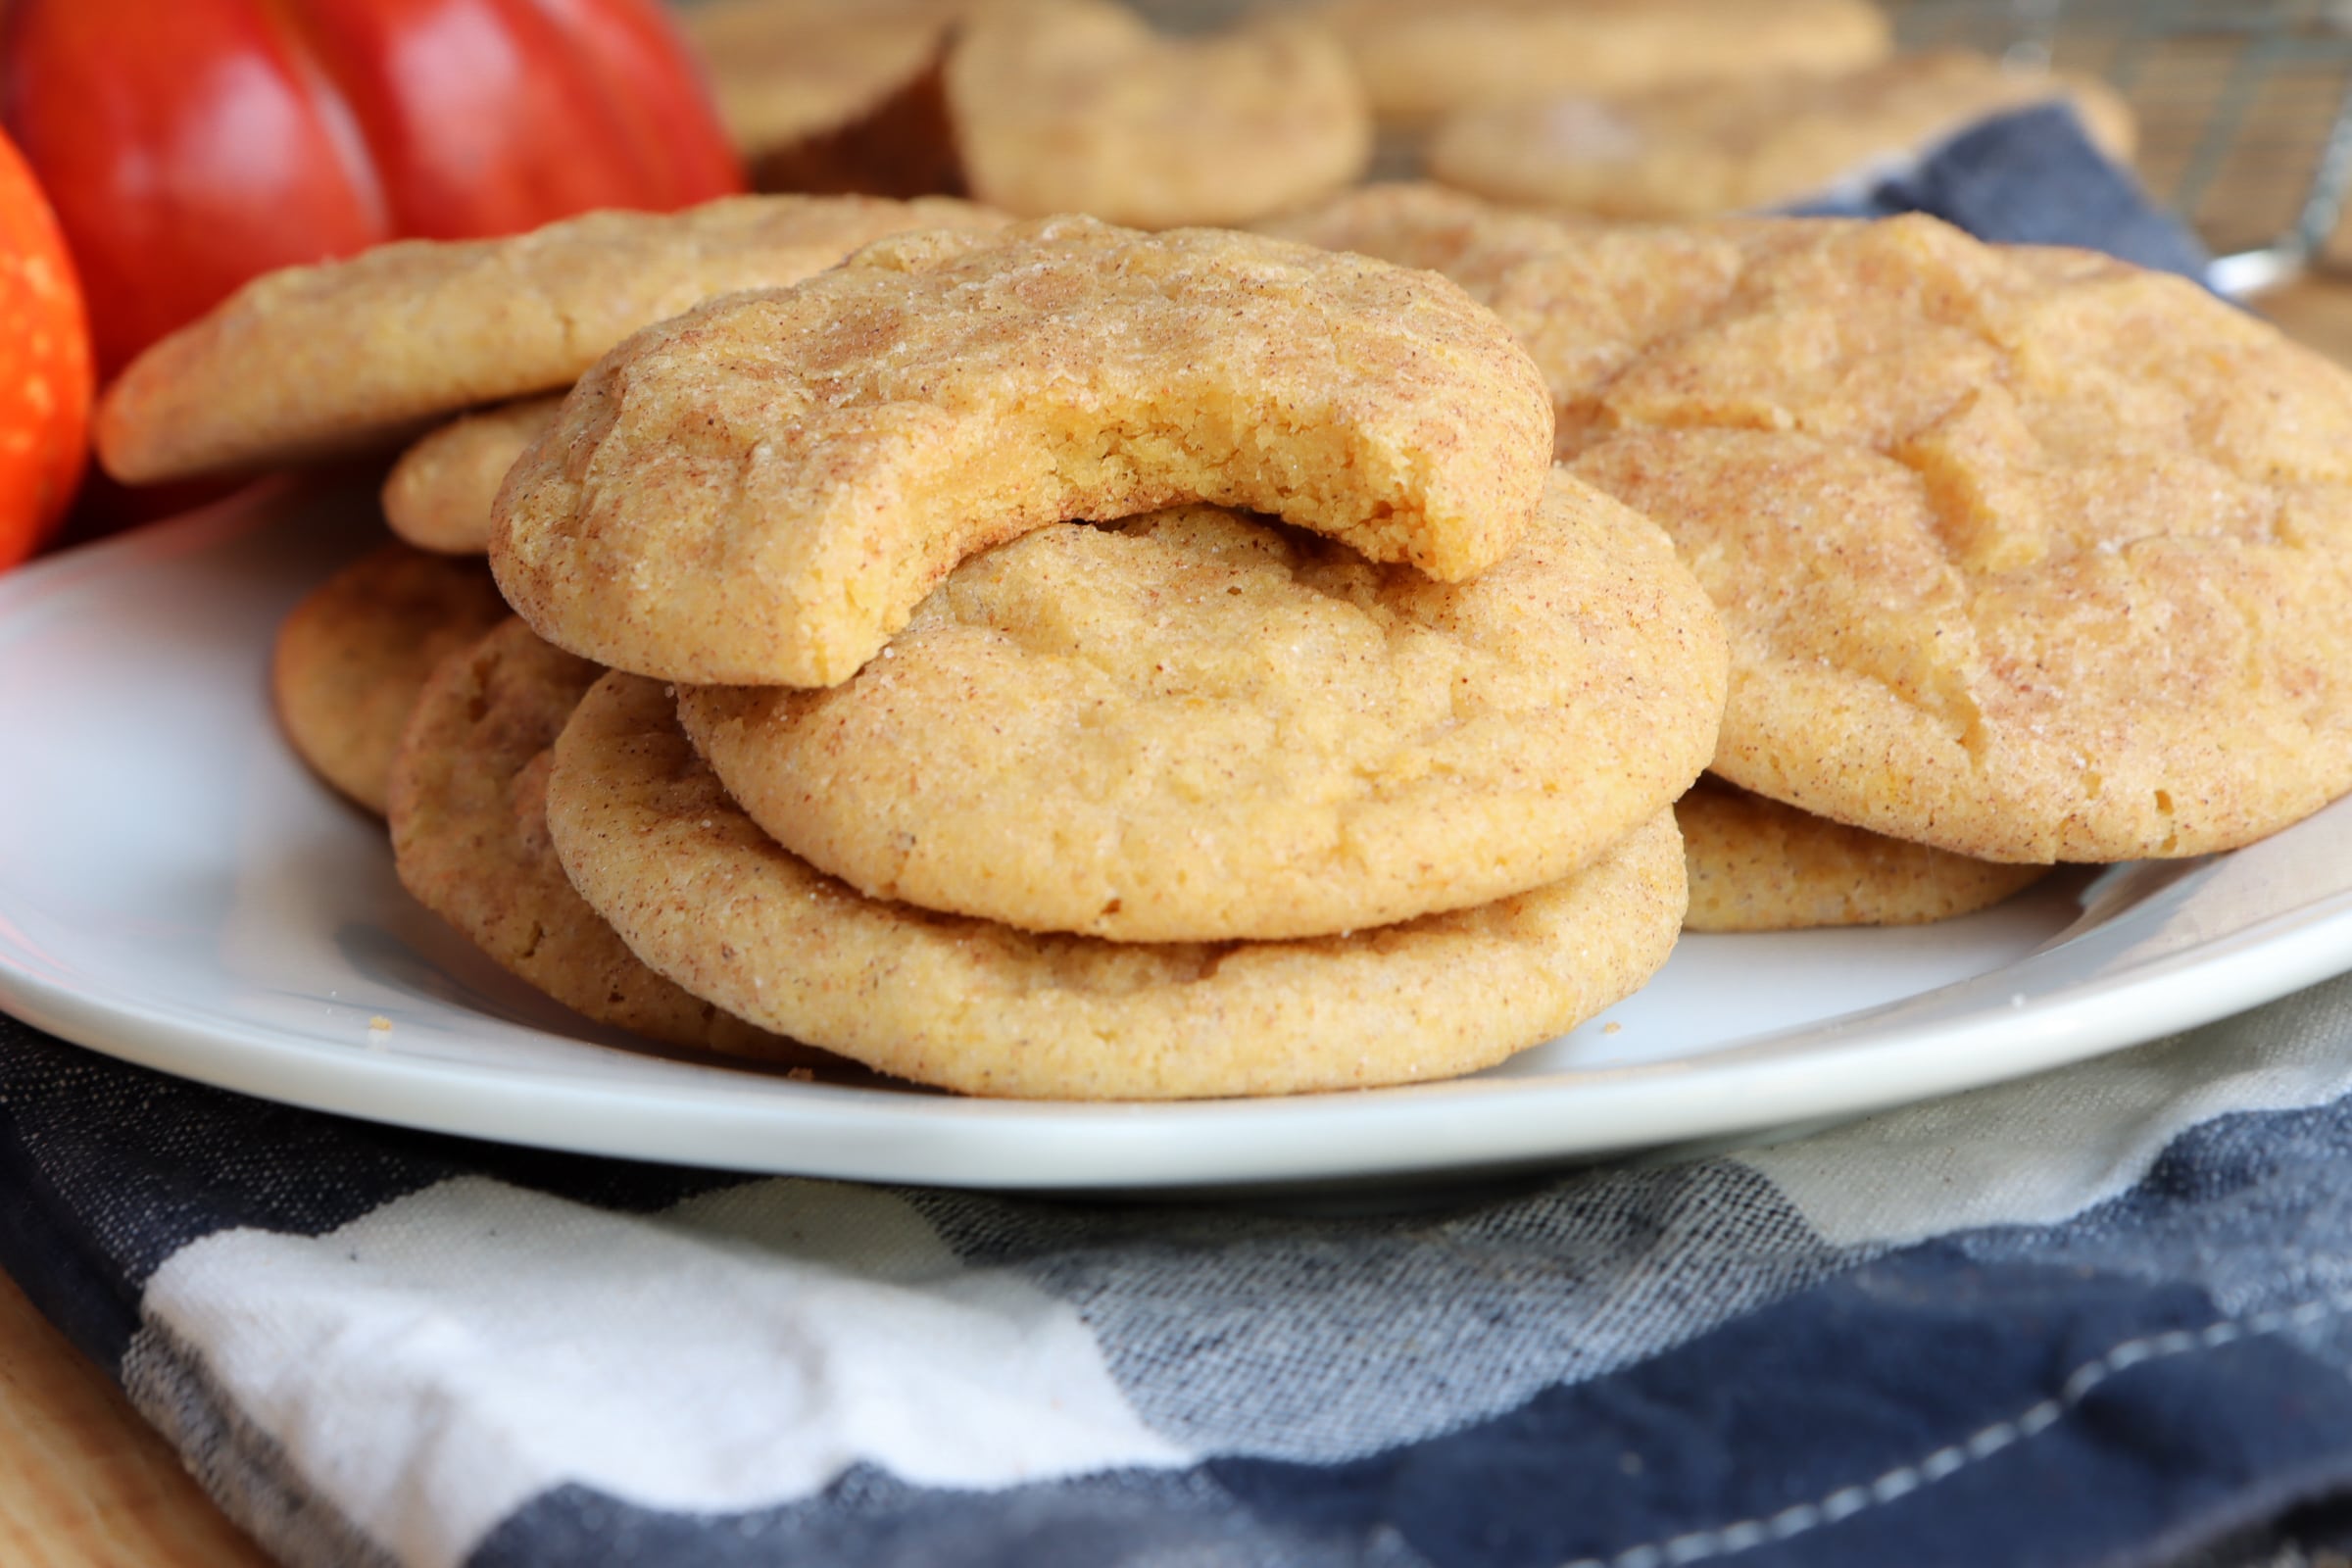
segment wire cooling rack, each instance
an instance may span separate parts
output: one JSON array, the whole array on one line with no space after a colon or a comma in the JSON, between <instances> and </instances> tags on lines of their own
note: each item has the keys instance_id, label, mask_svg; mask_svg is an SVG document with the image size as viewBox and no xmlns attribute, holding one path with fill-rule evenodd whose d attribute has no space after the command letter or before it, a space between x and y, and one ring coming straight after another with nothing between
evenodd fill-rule
<instances>
[{"instance_id":1,"label":"wire cooling rack","mask_svg":"<svg viewBox=\"0 0 2352 1568\"><path fill-rule=\"evenodd\" d=\"M2084 72L2108 78L2132 105L2140 124L2139 173L2150 193L2189 222L2218 257L2211 281L2226 292L2243 297L2323 264L2352 177L2352 0L1882 0L1905 49L1967 46L2029 66ZM1212 27L1285 0L1134 0L1156 24L1179 31ZM1411 137L1385 138L1376 176L1409 176L1419 164ZM1751 0L1760 16L1773 0Z\"/></svg>"},{"instance_id":2,"label":"wire cooling rack","mask_svg":"<svg viewBox=\"0 0 2352 1568\"><path fill-rule=\"evenodd\" d=\"M1962 45L2004 56L2017 63L2104 75L2131 101L2141 126L2138 172L2148 190L2195 227L2218 258L2210 280L2227 294L2249 295L2324 263L2352 178L2352 0L1889 0L1898 38L1906 48Z\"/></svg>"}]
</instances>

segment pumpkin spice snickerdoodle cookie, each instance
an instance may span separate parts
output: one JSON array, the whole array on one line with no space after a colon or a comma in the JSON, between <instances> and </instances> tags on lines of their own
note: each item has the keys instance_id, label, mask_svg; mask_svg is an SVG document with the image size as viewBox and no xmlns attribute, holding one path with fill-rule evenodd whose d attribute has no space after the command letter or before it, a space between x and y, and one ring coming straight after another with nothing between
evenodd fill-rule
<instances>
[{"instance_id":1,"label":"pumpkin spice snickerdoodle cookie","mask_svg":"<svg viewBox=\"0 0 2352 1568\"><path fill-rule=\"evenodd\" d=\"M1081 219L1054 219L984 235L942 232L884 240L797 288L733 295L637 335L602 362L567 397L558 423L514 467L493 519L492 564L509 601L550 641L614 667L694 683L832 685L855 673L963 556L1058 519L1114 517L1195 499L1264 512L1445 580L1461 580L1499 560L1537 511L1548 470L1551 409L1537 368L1497 319L1441 277L1259 237L1206 229L1146 234Z\"/></svg>"},{"instance_id":2,"label":"pumpkin spice snickerdoodle cookie","mask_svg":"<svg viewBox=\"0 0 2352 1568\"><path fill-rule=\"evenodd\" d=\"M535 439L554 423L562 397L548 396L508 403L463 416L428 433L407 449L386 475L380 500L387 522L398 537L418 548L453 555L481 555L488 550L491 507L509 469Z\"/></svg>"},{"instance_id":3,"label":"pumpkin spice snickerdoodle cookie","mask_svg":"<svg viewBox=\"0 0 2352 1568\"><path fill-rule=\"evenodd\" d=\"M2048 866L1980 860L1846 826L1734 787L1708 775L1675 805L1684 843L1691 897L1684 929L1701 932L1763 932L1837 926L1921 924L1952 918L1992 906L2048 874Z\"/></svg>"},{"instance_id":4,"label":"pumpkin spice snickerdoodle cookie","mask_svg":"<svg viewBox=\"0 0 2352 1568\"><path fill-rule=\"evenodd\" d=\"M2043 862L2197 855L2250 842L2352 788L2352 376L2191 284L2084 252L1985 246L1934 220L1727 221L1690 228L1585 228L1513 217L1490 237L1464 201L1365 193L1290 227L1448 271L1512 324L1547 374L1570 470L1662 523L1723 612L1733 651L1731 694L1714 770L1746 788L1841 821L1981 858Z\"/></svg>"},{"instance_id":5,"label":"pumpkin spice snickerdoodle cookie","mask_svg":"<svg viewBox=\"0 0 2352 1568\"><path fill-rule=\"evenodd\" d=\"M597 212L508 238L463 242L408 241L375 248L349 259L271 272L247 284L212 313L149 348L108 389L93 431L108 472L134 484L265 466L382 442L422 423L475 406L563 388L628 333L721 292L792 282L832 265L863 242L911 228L993 226L1001 218L964 203L936 199L906 204L865 197L734 197L674 214Z\"/></svg>"},{"instance_id":6,"label":"pumpkin spice snickerdoodle cookie","mask_svg":"<svg viewBox=\"0 0 2352 1568\"><path fill-rule=\"evenodd\" d=\"M1668 956L1684 910L1685 873L1670 811L1662 811L1600 860L1566 881L1488 905L1351 935L1284 943L1115 944L1079 936L1046 935L868 899L804 863L764 836L694 756L661 683L615 673L588 693L558 743L548 793L549 827L572 882L649 964L722 1007L887 1073L970 1094L1074 1099L1163 1099L1297 1093L1429 1079L1475 1070L1561 1032L1639 987Z\"/></svg>"},{"instance_id":7,"label":"pumpkin spice snickerdoodle cookie","mask_svg":"<svg viewBox=\"0 0 2352 1568\"><path fill-rule=\"evenodd\" d=\"M1147 228L1240 222L1326 195L1360 176L1372 156L1372 116L1352 68L1334 37L1303 18L1268 16L1207 37L1160 37L1136 14L1108 0L1010 0L973 13L957 29L945 66L946 96L967 192L979 200L1025 217L1074 212Z\"/></svg>"},{"instance_id":8,"label":"pumpkin spice snickerdoodle cookie","mask_svg":"<svg viewBox=\"0 0 2352 1568\"><path fill-rule=\"evenodd\" d=\"M1828 75L1791 73L1615 96L1556 96L1475 107L1449 117L1432 137L1426 161L1433 177L1494 199L1626 220L1687 218L1777 206L1819 195L1890 161L1916 155L1984 116L2057 99L2070 103L2094 143L2118 161L2129 161L2134 138L2131 111L2114 91L2096 78L2011 70L1988 58L1958 50L1903 56L1855 73Z\"/></svg>"},{"instance_id":9,"label":"pumpkin spice snickerdoodle cookie","mask_svg":"<svg viewBox=\"0 0 2352 1568\"><path fill-rule=\"evenodd\" d=\"M1331 541L1203 506L1153 514L1105 528L1057 524L963 562L880 658L837 688L680 687L680 720L733 798L784 847L869 895L1036 929L1144 942L1293 938L1354 930L1487 902L1559 880L1598 857L1683 792L1712 754L1722 702L1723 648L1711 607L1654 524L1562 481L1512 555L1464 585L1438 584L1407 567L1375 565Z\"/></svg>"},{"instance_id":10,"label":"pumpkin spice snickerdoodle cookie","mask_svg":"<svg viewBox=\"0 0 2352 1568\"><path fill-rule=\"evenodd\" d=\"M580 1014L666 1044L790 1063L815 1064L831 1057L732 1017L647 969L572 889L548 840L544 803L550 749L580 697L604 671L547 645L511 617L479 641L443 660L419 697L390 771L388 813L397 870L409 892L505 968Z\"/></svg>"},{"instance_id":11,"label":"pumpkin spice snickerdoodle cookie","mask_svg":"<svg viewBox=\"0 0 2352 1568\"><path fill-rule=\"evenodd\" d=\"M1867 0L1328 0L1308 11L1342 38L1356 62L1376 109L1385 117L1415 121L1463 107L1567 92L1614 94L1684 82L1713 82L1783 71L1834 72L1857 69L1886 56L1892 45L1887 20Z\"/></svg>"},{"instance_id":12,"label":"pumpkin spice snickerdoodle cookie","mask_svg":"<svg viewBox=\"0 0 2352 1568\"><path fill-rule=\"evenodd\" d=\"M707 0L678 10L684 30L705 64L719 116L759 178L762 163L821 139L862 119L935 63L949 30L973 0Z\"/></svg>"},{"instance_id":13,"label":"pumpkin spice snickerdoodle cookie","mask_svg":"<svg viewBox=\"0 0 2352 1568\"><path fill-rule=\"evenodd\" d=\"M279 628L272 653L270 686L280 728L301 760L345 796L379 815L386 809L388 770L404 724L429 675L441 659L474 641L508 614L488 574L477 561L455 561L391 543L348 564L299 603Z\"/></svg>"}]
</instances>

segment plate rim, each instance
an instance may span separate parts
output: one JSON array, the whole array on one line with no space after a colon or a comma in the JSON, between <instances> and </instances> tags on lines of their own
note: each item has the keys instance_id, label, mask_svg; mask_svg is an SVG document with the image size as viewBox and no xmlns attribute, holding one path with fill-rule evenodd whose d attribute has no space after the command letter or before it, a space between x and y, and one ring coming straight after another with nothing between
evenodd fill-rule
<instances>
[{"instance_id":1,"label":"plate rim","mask_svg":"<svg viewBox=\"0 0 2352 1568\"><path fill-rule=\"evenodd\" d=\"M1870 1024L1919 998L1728 1042L1697 1056L1564 1069L1539 1077L1487 1077L1293 1097L1165 1102L996 1101L820 1084L766 1087L747 1096L741 1076L719 1060L662 1086L662 1098L693 1112L694 1127L675 1127L627 1103L641 1085L536 1072L527 1065L403 1056L278 1025L243 1026L59 982L25 964L0 906L0 1006L29 1025L104 1054L221 1089L372 1122L539 1148L754 1172L1015 1191L1141 1191L1396 1180L1606 1159L1855 1116L2029 1075L2207 1024L2352 968L2352 870L2341 887L2230 931L2005 1005L1977 1004L1954 1018ZM281 520L282 503L315 496L317 480L266 479L196 512L0 576L0 647L25 607L145 564L202 552ZM1379 1135L1468 1097L1485 1102L1475 1150L1459 1132L1399 1151ZM1560 1140L1550 1117L1599 1092L1619 1117L1609 1131ZM1005 1137L1021 1137L1029 1166L1017 1180L988 1172ZM2064 932L2032 956L2055 953L2113 922ZM1197 1146L1223 1130L1214 1167L1203 1167ZM1990 989L2015 963L1956 984Z\"/></svg>"}]
</instances>

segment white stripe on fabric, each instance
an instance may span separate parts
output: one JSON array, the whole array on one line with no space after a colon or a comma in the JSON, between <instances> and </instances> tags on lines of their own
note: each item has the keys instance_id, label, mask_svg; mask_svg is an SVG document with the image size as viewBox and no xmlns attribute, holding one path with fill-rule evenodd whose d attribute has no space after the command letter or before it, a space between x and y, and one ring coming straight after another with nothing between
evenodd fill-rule
<instances>
[{"instance_id":1,"label":"white stripe on fabric","mask_svg":"<svg viewBox=\"0 0 2352 1568\"><path fill-rule=\"evenodd\" d=\"M2236 1111L2297 1109L2323 1105L2352 1090L2352 977L2330 982L2245 1015L2046 1074L1892 1111L1783 1146L1747 1152L1736 1157L1770 1178L1830 1244L1843 1246L1899 1245L1964 1229L2057 1222L2131 1189L2174 1137L2194 1125Z\"/></svg>"},{"instance_id":2,"label":"white stripe on fabric","mask_svg":"<svg viewBox=\"0 0 2352 1568\"><path fill-rule=\"evenodd\" d=\"M503 1516L549 1486L574 1481L653 1508L722 1509L769 1505L808 1495L861 1459L916 1484L985 1488L1128 1466L1180 1466L1189 1457L1143 1426L1109 1376L1095 1339L1070 1307L1005 1272L964 1268L904 1201L872 1189L770 1180L696 1199L655 1217L624 1216L470 1177L409 1196L320 1238L228 1231L190 1245L157 1271L144 1298L149 1318L204 1356L209 1375L321 1495L411 1568L452 1566Z\"/></svg>"}]
</instances>

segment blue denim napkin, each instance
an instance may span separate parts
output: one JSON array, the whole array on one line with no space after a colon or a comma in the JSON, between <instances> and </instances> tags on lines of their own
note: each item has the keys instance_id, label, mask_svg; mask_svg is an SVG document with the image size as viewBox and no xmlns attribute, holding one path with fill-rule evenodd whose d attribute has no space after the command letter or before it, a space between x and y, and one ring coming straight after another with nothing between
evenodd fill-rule
<instances>
[{"instance_id":1,"label":"blue denim napkin","mask_svg":"<svg viewBox=\"0 0 2352 1568\"><path fill-rule=\"evenodd\" d=\"M1988 241L2099 249L2140 266L2205 280L2211 258L2193 234L2172 215L2152 206L2131 173L2108 161L2090 141L2073 111L2063 104L2046 104L1987 119L1943 142L1916 163L1790 210L1801 214L1878 218L1908 212L1929 213Z\"/></svg>"},{"instance_id":2,"label":"blue denim napkin","mask_svg":"<svg viewBox=\"0 0 2352 1568\"><path fill-rule=\"evenodd\" d=\"M0 1017L0 1262L162 1430L220 1502L288 1564L556 1568L561 1565L1230 1563L1560 1568L2151 1564L2324 1526L2303 1510L2352 1484L2352 977L2210 1027L2032 1080L1897 1111L1803 1141L1677 1166L1584 1169L1500 1189L1421 1189L1341 1211L1279 1200L1124 1205L732 1175L520 1151L346 1121L194 1086L84 1053ZM2194 249L2057 120L2025 114L1966 134L1865 199L1926 207L1992 236L2111 245L2192 271Z\"/></svg>"}]
</instances>

